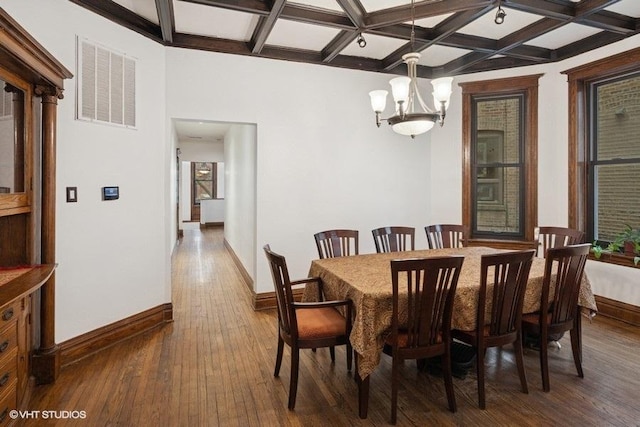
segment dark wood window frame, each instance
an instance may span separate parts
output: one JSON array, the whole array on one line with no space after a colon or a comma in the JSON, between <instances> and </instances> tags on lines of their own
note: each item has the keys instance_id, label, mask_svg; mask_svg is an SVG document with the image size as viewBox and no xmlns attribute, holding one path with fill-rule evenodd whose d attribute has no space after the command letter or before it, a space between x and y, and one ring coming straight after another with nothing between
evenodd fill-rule
<instances>
[{"instance_id":1,"label":"dark wood window frame","mask_svg":"<svg viewBox=\"0 0 640 427\"><path fill-rule=\"evenodd\" d=\"M463 103L463 167L462 210L463 224L471 230L473 210L472 196L474 173L472 160L473 116L473 98L479 96L518 94L524 94L524 115L526 119L524 125L524 160L525 186L523 194L524 204L524 240L478 239L471 236L466 243L470 245L484 245L496 247L518 249L535 247L534 229L537 224L538 201L537 196L538 191L537 184L538 108L538 82L542 74L474 82L461 83Z\"/></svg>"},{"instance_id":2,"label":"dark wood window frame","mask_svg":"<svg viewBox=\"0 0 640 427\"><path fill-rule=\"evenodd\" d=\"M192 205L200 205L200 200L197 199L197 183L201 181L211 181L212 192L211 196L211 200L218 199L217 194L217 162L191 162L191 172L192 194ZM195 166L200 163L204 163L211 166L211 179L204 180L202 179L197 179L196 174Z\"/></svg>"},{"instance_id":3,"label":"dark wood window frame","mask_svg":"<svg viewBox=\"0 0 640 427\"><path fill-rule=\"evenodd\" d=\"M567 75L568 82L569 122L569 162L568 166L569 174L569 189L568 195L569 215L568 222L570 227L586 231L588 226L589 192L588 161L589 157L588 108L588 92L590 84L594 81L603 79L617 75L640 70L640 47L629 51L563 71L562 73ZM600 257L601 261L628 266L634 266L632 257L616 254Z\"/></svg>"}]
</instances>

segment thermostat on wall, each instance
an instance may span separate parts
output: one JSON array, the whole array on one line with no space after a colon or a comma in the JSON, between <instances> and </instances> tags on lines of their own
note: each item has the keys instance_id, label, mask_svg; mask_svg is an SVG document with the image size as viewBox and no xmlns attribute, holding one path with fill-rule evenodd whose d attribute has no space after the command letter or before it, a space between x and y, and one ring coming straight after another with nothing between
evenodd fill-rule
<instances>
[{"instance_id":1,"label":"thermostat on wall","mask_svg":"<svg viewBox=\"0 0 640 427\"><path fill-rule=\"evenodd\" d=\"M119 198L119 187L117 186L112 186L110 187L104 187L102 188L102 192L103 200L115 200Z\"/></svg>"}]
</instances>

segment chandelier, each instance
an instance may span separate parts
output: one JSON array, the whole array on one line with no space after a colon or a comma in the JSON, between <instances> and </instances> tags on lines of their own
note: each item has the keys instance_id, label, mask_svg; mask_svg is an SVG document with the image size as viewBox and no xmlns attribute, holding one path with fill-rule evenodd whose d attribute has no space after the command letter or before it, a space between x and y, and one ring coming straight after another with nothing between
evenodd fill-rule
<instances>
[{"instance_id":1,"label":"chandelier","mask_svg":"<svg viewBox=\"0 0 640 427\"><path fill-rule=\"evenodd\" d=\"M371 105L376 117L376 123L379 128L382 122L386 120L395 132L404 135L414 137L430 130L436 122L443 125L452 90L453 77L444 77L431 80L435 110L431 110L424 101L418 89L417 78L417 64L421 56L417 51L405 54L402 58L408 69L408 76L397 77L390 80L391 89L395 104L395 114L387 119L381 117L386 105L387 90L375 90L370 92ZM411 47L414 47L414 5L412 1Z\"/></svg>"}]
</instances>

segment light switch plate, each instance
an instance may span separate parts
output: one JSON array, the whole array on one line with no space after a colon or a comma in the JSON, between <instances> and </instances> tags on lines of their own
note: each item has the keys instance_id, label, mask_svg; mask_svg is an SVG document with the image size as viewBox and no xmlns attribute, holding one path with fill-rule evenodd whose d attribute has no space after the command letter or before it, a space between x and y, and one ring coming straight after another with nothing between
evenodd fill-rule
<instances>
[{"instance_id":1,"label":"light switch plate","mask_svg":"<svg viewBox=\"0 0 640 427\"><path fill-rule=\"evenodd\" d=\"M77 187L66 187L66 201L69 202L77 202Z\"/></svg>"}]
</instances>

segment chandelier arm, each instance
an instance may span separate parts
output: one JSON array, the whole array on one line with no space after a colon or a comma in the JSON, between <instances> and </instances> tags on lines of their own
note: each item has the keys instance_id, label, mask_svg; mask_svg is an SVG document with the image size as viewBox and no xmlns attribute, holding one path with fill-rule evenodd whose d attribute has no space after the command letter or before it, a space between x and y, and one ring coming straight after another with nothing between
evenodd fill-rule
<instances>
[{"instance_id":1,"label":"chandelier arm","mask_svg":"<svg viewBox=\"0 0 640 427\"><path fill-rule=\"evenodd\" d=\"M417 90L416 89L415 93L419 103L423 110L427 112L428 113L434 113L437 112L429 108L422 98L419 91Z\"/></svg>"}]
</instances>

